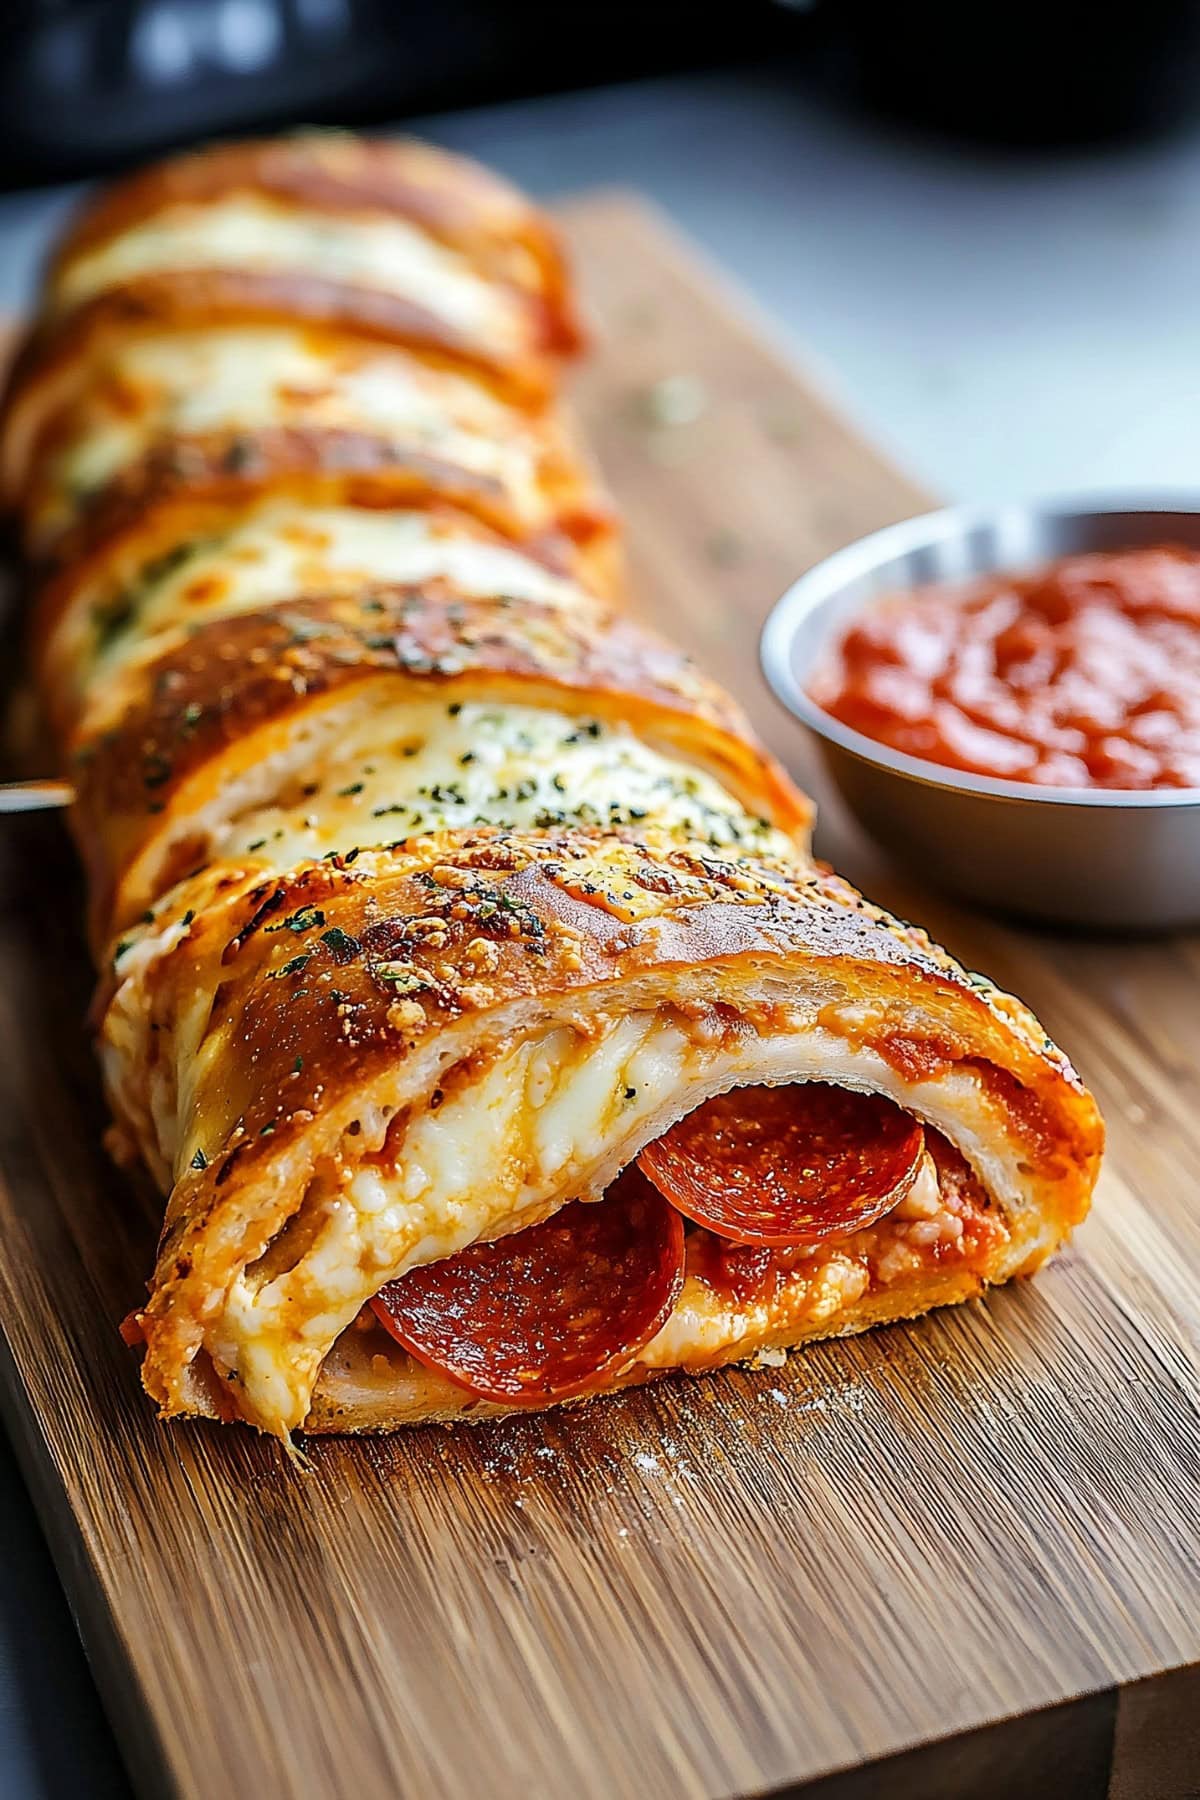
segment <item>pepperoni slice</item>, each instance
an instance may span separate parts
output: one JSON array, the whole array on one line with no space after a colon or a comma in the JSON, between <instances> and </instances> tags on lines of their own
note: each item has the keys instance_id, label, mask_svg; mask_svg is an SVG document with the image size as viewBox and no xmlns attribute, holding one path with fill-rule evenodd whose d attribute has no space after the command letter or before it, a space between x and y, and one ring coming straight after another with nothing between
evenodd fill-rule
<instances>
[{"instance_id":1,"label":"pepperoni slice","mask_svg":"<svg viewBox=\"0 0 1200 1800\"><path fill-rule=\"evenodd\" d=\"M761 1245L813 1244L846 1235L879 1219L899 1203L917 1178L925 1142L920 1124L890 1101L821 1083L803 1083L785 1086L741 1088L707 1101L641 1152L637 1162L659 1190L686 1215L718 1235L736 1242Z\"/></svg>"},{"instance_id":2,"label":"pepperoni slice","mask_svg":"<svg viewBox=\"0 0 1200 1800\"><path fill-rule=\"evenodd\" d=\"M627 1363L655 1335L672 1311L684 1280L684 1232L679 1214L634 1170L629 1170L598 1203L572 1202L541 1224L415 1269L385 1286L371 1304L382 1325L417 1358L481 1398L511 1404L542 1404L583 1393L606 1371Z\"/></svg>"}]
</instances>

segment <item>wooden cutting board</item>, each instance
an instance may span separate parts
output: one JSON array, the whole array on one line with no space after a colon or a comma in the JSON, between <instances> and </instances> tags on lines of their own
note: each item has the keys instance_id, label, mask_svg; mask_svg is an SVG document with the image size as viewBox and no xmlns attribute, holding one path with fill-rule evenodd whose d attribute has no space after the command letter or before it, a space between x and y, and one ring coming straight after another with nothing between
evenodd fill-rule
<instances>
[{"instance_id":1,"label":"wooden cutting board","mask_svg":"<svg viewBox=\"0 0 1200 1800\"><path fill-rule=\"evenodd\" d=\"M1029 935L958 911L882 866L828 806L822 847L852 876L1030 1000L1100 1093L1112 1144L1096 1210L1071 1251L1034 1283L915 1325L809 1351L782 1368L663 1385L541 1420L312 1445L307 1475L247 1431L155 1423L114 1324L141 1292L157 1219L100 1152L101 1109L82 1021L89 985L72 863L56 820L6 821L0 838L0 1317L3 1401L129 1762L143 1791L219 1796L717 1796L775 1791L1005 1719L1008 1724L890 1765L888 1794L1107 1793L1117 1800L1185 1792L1200 1761L1196 1674L1161 1674L1200 1661L1197 1506L1200 1432L1200 951L1191 939L1139 944ZM659 221L621 196L586 199L563 212L599 328L597 355L578 385L581 412L629 522L637 590L645 610L738 691L779 753L809 775L801 732L768 701L755 661L762 615L793 575L844 540L925 505L924 497L848 428ZM879 1791L849 1775L820 1785L824 1795Z\"/></svg>"}]
</instances>

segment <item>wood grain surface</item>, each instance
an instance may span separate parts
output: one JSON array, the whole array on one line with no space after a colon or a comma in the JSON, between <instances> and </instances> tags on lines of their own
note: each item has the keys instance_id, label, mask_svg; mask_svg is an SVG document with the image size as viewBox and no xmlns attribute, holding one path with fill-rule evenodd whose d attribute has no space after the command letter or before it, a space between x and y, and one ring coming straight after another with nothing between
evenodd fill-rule
<instances>
[{"instance_id":1,"label":"wood grain surface","mask_svg":"<svg viewBox=\"0 0 1200 1800\"><path fill-rule=\"evenodd\" d=\"M245 1431L155 1422L115 1328L148 1270L158 1206L110 1169L99 1147L101 1109L82 1021L90 981L77 927L81 899L58 822L10 819L0 835L0 1388L127 1756L143 1789L194 1797L658 1795L710 1797L771 1791L1200 1660L1197 1512L1200 1430L1200 949L1192 939L1137 943L1032 935L959 911L880 863L828 805L820 843L851 876L1029 999L1098 1089L1112 1143L1096 1211L1069 1252L1034 1282L925 1322L807 1351L782 1368L662 1385L572 1412L451 1432L432 1428L380 1441L314 1441L307 1475ZM924 497L860 441L657 221L622 196L596 196L564 211L599 333L578 405L629 523L636 587L645 610L738 691L777 750L807 777L806 746L759 680L755 639L766 608L799 569L845 540L924 505ZM1172 1736L1195 1681L1124 1711L1124 1743ZM1048 1780L1051 1728L1024 1739ZM1153 1792L1128 1765L1117 1799Z\"/></svg>"}]
</instances>

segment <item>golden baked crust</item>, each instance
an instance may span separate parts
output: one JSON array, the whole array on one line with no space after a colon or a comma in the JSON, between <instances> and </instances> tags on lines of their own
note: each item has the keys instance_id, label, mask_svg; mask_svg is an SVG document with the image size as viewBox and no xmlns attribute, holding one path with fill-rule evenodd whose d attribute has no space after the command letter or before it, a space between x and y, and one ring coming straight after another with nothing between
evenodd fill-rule
<instances>
[{"instance_id":1,"label":"golden baked crust","mask_svg":"<svg viewBox=\"0 0 1200 1800\"><path fill-rule=\"evenodd\" d=\"M49 266L46 291L52 300L71 261L150 217L176 206L199 207L244 190L266 195L276 204L316 212L402 216L471 259L491 278L518 287L538 303L545 344L562 352L578 349L581 335L560 242L546 219L519 191L483 166L418 141L365 139L344 132L301 132L284 139L227 144L182 155L139 172L110 187L87 206L61 240Z\"/></svg>"},{"instance_id":2,"label":"golden baked crust","mask_svg":"<svg viewBox=\"0 0 1200 1800\"><path fill-rule=\"evenodd\" d=\"M35 561L68 568L149 528L155 511L187 495L195 502L245 506L264 492L293 491L325 504L343 495L355 504L381 507L444 501L461 507L514 539L587 542L614 529L610 510L563 417L556 409L518 407L464 370L393 347L380 348L292 327L281 329L176 331L117 346L79 392L50 409L29 443L14 488L28 553Z\"/></svg>"},{"instance_id":3,"label":"golden baked crust","mask_svg":"<svg viewBox=\"0 0 1200 1800\"><path fill-rule=\"evenodd\" d=\"M536 402L553 393L555 360L578 351L582 338L558 238L543 216L503 181L467 161L411 141L368 141L333 132L205 149L135 174L89 202L49 262L40 315L9 372L0 470L10 495L38 422L114 344L143 332L192 324L300 321L370 340L394 343L468 363L517 395ZM189 263L186 250L187 227L240 195L289 217L385 223L398 219L443 247L502 296L503 331L487 331L400 287L355 279L353 268L330 273L328 247L320 233L274 267L229 258ZM132 266L77 292L72 285L83 264L156 221L181 222L183 244L163 262Z\"/></svg>"},{"instance_id":4,"label":"golden baked crust","mask_svg":"<svg viewBox=\"0 0 1200 1800\"><path fill-rule=\"evenodd\" d=\"M760 1355L947 1304L1036 1267L1086 1213L1103 1141L1094 1101L1029 1012L810 859L811 810L727 696L675 650L622 615L613 520L553 398L553 363L578 335L556 240L538 214L501 182L420 145L372 145L337 135L208 151L132 178L88 209L52 262L44 310L0 416L5 481L40 569L33 644L40 689L79 796L72 820L87 864L100 975L94 1016L118 1154L144 1163L169 1199L150 1295L127 1329L144 1344L143 1382L163 1411L240 1419L269 1431L370 1430L502 1411L388 1338L369 1303L408 1271L541 1224L573 1200L605 1201L620 1171L684 1117L723 1094L815 1082L884 1097L911 1115L912 1178L873 1222L776 1253L764 1289L723 1276L723 1239L670 1213L676 1277L653 1336L596 1377L590 1393Z\"/></svg>"}]
</instances>

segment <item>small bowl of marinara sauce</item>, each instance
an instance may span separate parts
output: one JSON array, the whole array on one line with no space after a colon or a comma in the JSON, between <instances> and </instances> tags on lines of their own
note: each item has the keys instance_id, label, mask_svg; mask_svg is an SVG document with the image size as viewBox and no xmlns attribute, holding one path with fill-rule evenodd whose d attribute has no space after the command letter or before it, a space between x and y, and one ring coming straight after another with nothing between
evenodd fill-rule
<instances>
[{"instance_id":1,"label":"small bowl of marinara sauce","mask_svg":"<svg viewBox=\"0 0 1200 1800\"><path fill-rule=\"evenodd\" d=\"M927 879L988 907L1045 920L1104 929L1152 930L1200 921L1200 510L1177 505L1066 503L951 509L889 528L840 551L804 575L779 602L763 630L762 665L775 694L814 732L831 776L850 809L873 836Z\"/></svg>"}]
</instances>

